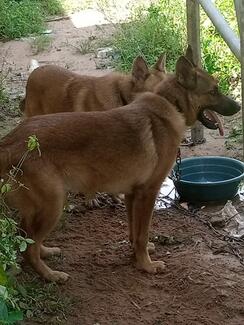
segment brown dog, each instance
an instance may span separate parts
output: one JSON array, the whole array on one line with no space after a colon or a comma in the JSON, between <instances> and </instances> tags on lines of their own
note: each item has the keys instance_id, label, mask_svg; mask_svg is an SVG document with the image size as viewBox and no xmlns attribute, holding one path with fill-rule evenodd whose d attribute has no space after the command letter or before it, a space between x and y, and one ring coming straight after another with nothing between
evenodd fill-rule
<instances>
[{"instance_id":1,"label":"brown dog","mask_svg":"<svg viewBox=\"0 0 244 325\"><path fill-rule=\"evenodd\" d=\"M134 98L137 93L148 91L153 91L154 87L164 78L165 72L165 67L164 56L162 55L150 71L142 57L137 57L133 63L132 74L128 75L120 73L111 73L101 77L87 76L79 75L68 70L54 65L48 65L36 68L30 75L27 82L25 99L20 103L20 108L24 113L26 117L69 111L70 112L102 111L118 107L129 104Z\"/></svg>"},{"instance_id":2,"label":"brown dog","mask_svg":"<svg viewBox=\"0 0 244 325\"><path fill-rule=\"evenodd\" d=\"M76 113L64 113L41 116L37 116L27 119L0 142L0 175L6 179L6 174L12 165L16 165L26 148L26 139L34 133L40 141L41 157L37 152L30 155L22 167L23 172L17 179L26 186L9 193L7 197L9 203L18 209L22 217L22 227L28 236L36 242L27 249L26 257L34 268L43 278L53 281L65 281L69 276L65 273L51 270L44 262L42 258L59 252L58 248L48 248L43 245L43 241L51 231L61 215L66 194L68 190L89 193L100 191L116 194L124 192L128 219L130 240L135 253L137 268L150 273L160 272L164 267L163 261L151 261L147 247L154 247L148 243L148 235L154 203L162 182L168 174L175 160L176 154L186 127L191 125L198 119L209 127L216 128L213 110L225 116L238 112L240 108L236 102L221 94L218 88L216 80L206 72L195 66L192 60L191 48L188 48L187 54L179 58L176 65L176 74L169 76L159 84L155 92L142 94L127 106L103 112ZM206 120L204 109L212 110L212 120Z\"/></svg>"},{"instance_id":3,"label":"brown dog","mask_svg":"<svg viewBox=\"0 0 244 325\"><path fill-rule=\"evenodd\" d=\"M27 82L25 99L21 102L20 107L26 117L69 111L74 112L102 111L125 105L131 102L137 93L148 91L152 91L159 82L162 81L165 75L165 57L163 54L149 71L146 63L142 57L137 57L133 64L131 76L120 73L111 73L101 77L87 76L79 75L68 70L54 65L48 65L36 68L30 75ZM99 200L87 194L85 204L90 208L99 206ZM114 202L120 202L119 196L113 196Z\"/></svg>"}]
</instances>

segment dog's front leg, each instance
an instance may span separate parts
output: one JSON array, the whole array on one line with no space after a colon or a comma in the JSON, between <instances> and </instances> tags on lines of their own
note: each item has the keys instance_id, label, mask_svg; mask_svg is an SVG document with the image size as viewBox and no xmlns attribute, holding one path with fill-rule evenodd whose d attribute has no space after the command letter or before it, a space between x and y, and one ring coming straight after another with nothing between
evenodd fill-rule
<instances>
[{"instance_id":1,"label":"dog's front leg","mask_svg":"<svg viewBox=\"0 0 244 325\"><path fill-rule=\"evenodd\" d=\"M132 247L134 247L133 240L133 207L134 195L132 194L129 194L125 195L125 203L127 212L128 222L128 230L129 240L130 242ZM155 250L155 246L153 242L148 242L147 247L149 253L153 253Z\"/></svg>"},{"instance_id":2,"label":"dog's front leg","mask_svg":"<svg viewBox=\"0 0 244 325\"><path fill-rule=\"evenodd\" d=\"M148 248L149 230L154 205L158 191L158 187L153 188L149 187L151 188L146 190L145 189L137 190L135 191L133 199L132 217L133 237L133 245L135 253L136 259L136 264L137 268L146 271L150 273L154 273L161 272L165 266L164 262L160 261L151 261L149 254Z\"/></svg>"}]
</instances>

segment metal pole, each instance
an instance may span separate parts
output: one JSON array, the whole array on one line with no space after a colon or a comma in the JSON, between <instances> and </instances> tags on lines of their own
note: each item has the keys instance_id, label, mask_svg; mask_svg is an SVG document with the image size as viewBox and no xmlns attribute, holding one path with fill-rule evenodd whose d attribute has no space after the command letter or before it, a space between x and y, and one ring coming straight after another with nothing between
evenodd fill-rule
<instances>
[{"instance_id":1,"label":"metal pole","mask_svg":"<svg viewBox=\"0 0 244 325\"><path fill-rule=\"evenodd\" d=\"M240 6L241 4L240 0L234 0L234 1L236 16L238 24L239 31L240 33Z\"/></svg>"},{"instance_id":2,"label":"metal pole","mask_svg":"<svg viewBox=\"0 0 244 325\"><path fill-rule=\"evenodd\" d=\"M241 71L242 89L242 125L243 143L243 161L244 159L244 4L243 0L239 0L239 2L238 6L240 10L240 16L239 14L240 20L240 26L239 24L240 30L240 38L241 56Z\"/></svg>"},{"instance_id":3,"label":"metal pole","mask_svg":"<svg viewBox=\"0 0 244 325\"><path fill-rule=\"evenodd\" d=\"M194 0L186 0L187 18L187 35L188 43L192 46L195 63L201 66L201 57L200 34L200 19L199 4ZM191 131L191 139L194 145L195 144L204 142L204 133L202 124L200 122L196 122Z\"/></svg>"},{"instance_id":4,"label":"metal pole","mask_svg":"<svg viewBox=\"0 0 244 325\"><path fill-rule=\"evenodd\" d=\"M240 44L239 39L237 36L230 27L223 16L214 5L212 1L210 0L197 0L197 2L201 4L202 7L212 22L231 50L235 55L240 62L241 58L240 49Z\"/></svg>"}]
</instances>

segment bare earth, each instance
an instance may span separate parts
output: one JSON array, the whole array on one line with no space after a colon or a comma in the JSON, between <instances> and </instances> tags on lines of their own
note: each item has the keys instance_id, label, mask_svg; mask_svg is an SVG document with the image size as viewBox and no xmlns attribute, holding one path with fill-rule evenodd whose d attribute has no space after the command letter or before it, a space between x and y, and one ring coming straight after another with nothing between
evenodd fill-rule
<instances>
[{"instance_id":1,"label":"bare earth","mask_svg":"<svg viewBox=\"0 0 244 325\"><path fill-rule=\"evenodd\" d=\"M48 244L61 246L63 253L63 257L49 261L50 266L68 273L72 276L67 283L58 287L60 297L68 297L71 302L67 308L65 319L58 315L50 315L43 311L43 319L25 321L24 324L32 324L103 325L129 325L138 324L161 325L226 325L240 325L244 323L244 270L238 258L234 256L227 249L215 250L220 247L226 246L226 242L219 239L214 232L196 218L188 215L187 211L170 208L154 214L151 232L151 236L156 245L156 252L151 258L156 259L163 259L167 266L163 274L149 275L136 270L133 264L133 255L127 240L127 221L124 207L106 207L102 209L85 210L80 196L71 198L71 202L77 208L71 213L67 213L60 226L51 236ZM51 49L33 56L29 40L13 41L1 44L0 55L6 62L5 69L11 68L7 78L8 88L12 94L12 100L17 101L16 97L23 94L28 72L28 67L32 58L36 59L42 64L53 63L67 67L71 70L84 74L100 75L109 72L105 70L97 70L93 54L82 55L74 48L80 40L90 37L101 37L105 32L95 27L75 29L70 19L49 23L53 39ZM224 145L224 139L219 137L215 131L206 132L207 142L203 145L182 149L183 156L200 155L219 155L240 156L240 151L227 151ZM0 114L1 135L5 133L20 121L20 115L5 107ZM173 242L166 242L159 240L162 236L169 236L174 238ZM243 203L238 201L237 210L243 213ZM112 27L105 26L106 33L112 33Z\"/></svg>"}]
</instances>

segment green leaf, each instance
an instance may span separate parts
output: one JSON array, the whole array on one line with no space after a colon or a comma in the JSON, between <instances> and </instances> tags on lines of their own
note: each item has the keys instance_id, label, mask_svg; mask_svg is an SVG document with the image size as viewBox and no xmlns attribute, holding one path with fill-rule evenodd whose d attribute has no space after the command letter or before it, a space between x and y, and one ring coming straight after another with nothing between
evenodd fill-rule
<instances>
[{"instance_id":1,"label":"green leaf","mask_svg":"<svg viewBox=\"0 0 244 325\"><path fill-rule=\"evenodd\" d=\"M20 252L24 252L27 248L27 244L26 241L22 241L24 242L21 242L20 247L19 245Z\"/></svg>"},{"instance_id":2,"label":"green leaf","mask_svg":"<svg viewBox=\"0 0 244 325\"><path fill-rule=\"evenodd\" d=\"M1 285L5 285L7 282L7 277L5 272L3 268L4 267L0 267L0 283Z\"/></svg>"},{"instance_id":3,"label":"green leaf","mask_svg":"<svg viewBox=\"0 0 244 325\"><path fill-rule=\"evenodd\" d=\"M8 298L8 292L6 287L1 285L0 286L0 297L5 300Z\"/></svg>"},{"instance_id":4,"label":"green leaf","mask_svg":"<svg viewBox=\"0 0 244 325\"><path fill-rule=\"evenodd\" d=\"M1 194L7 193L11 191L11 185L7 183L6 183L2 185L1 188Z\"/></svg>"},{"instance_id":5,"label":"green leaf","mask_svg":"<svg viewBox=\"0 0 244 325\"><path fill-rule=\"evenodd\" d=\"M26 242L29 244L34 244L36 242L30 238L26 238Z\"/></svg>"},{"instance_id":6,"label":"green leaf","mask_svg":"<svg viewBox=\"0 0 244 325\"><path fill-rule=\"evenodd\" d=\"M22 311L14 310L12 312L11 310L8 314L8 316L7 321L12 323L13 322L19 321L23 320L23 313Z\"/></svg>"},{"instance_id":7,"label":"green leaf","mask_svg":"<svg viewBox=\"0 0 244 325\"><path fill-rule=\"evenodd\" d=\"M27 292L26 288L22 285L19 284L17 287L17 289L23 297L27 297Z\"/></svg>"},{"instance_id":8,"label":"green leaf","mask_svg":"<svg viewBox=\"0 0 244 325\"><path fill-rule=\"evenodd\" d=\"M28 141L27 146L29 151L34 151L32 150L38 149L38 151L40 146L37 138L36 135L33 135L28 137Z\"/></svg>"},{"instance_id":9,"label":"green leaf","mask_svg":"<svg viewBox=\"0 0 244 325\"><path fill-rule=\"evenodd\" d=\"M8 318L8 311L7 306L5 302L1 297L0 300L0 321L4 321L6 322Z\"/></svg>"}]
</instances>

